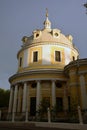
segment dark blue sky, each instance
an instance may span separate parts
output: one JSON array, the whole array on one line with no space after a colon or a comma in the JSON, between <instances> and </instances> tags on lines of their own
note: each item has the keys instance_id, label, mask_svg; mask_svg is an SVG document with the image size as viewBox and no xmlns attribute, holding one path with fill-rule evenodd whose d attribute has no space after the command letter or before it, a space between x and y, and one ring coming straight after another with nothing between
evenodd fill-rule
<instances>
[{"instance_id":1,"label":"dark blue sky","mask_svg":"<svg viewBox=\"0 0 87 130\"><path fill-rule=\"evenodd\" d=\"M80 54L80 58L86 58L87 56L87 17L85 7L84 9L83 4L87 1L85 0L0 0L0 46L1 44L0 51L0 87L3 88L9 89L10 88L10 84L8 82L8 77L17 72L17 60L16 55L18 51L21 47L22 43L21 41L22 37L26 35L29 36L32 34L33 30L38 29L42 29L43 27L43 23L45 19L45 15L46 9L47 7L49 11L49 18L52 24L52 28L57 28L61 30L63 34L68 35L66 34L71 34L73 37L73 41L76 46L78 49Z\"/></svg>"}]
</instances>

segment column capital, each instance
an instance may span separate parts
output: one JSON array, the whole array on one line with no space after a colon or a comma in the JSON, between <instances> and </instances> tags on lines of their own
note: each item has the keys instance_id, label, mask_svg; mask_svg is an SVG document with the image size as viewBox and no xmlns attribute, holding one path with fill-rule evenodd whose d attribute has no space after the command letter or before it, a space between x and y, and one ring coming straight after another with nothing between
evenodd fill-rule
<instances>
[{"instance_id":1,"label":"column capital","mask_svg":"<svg viewBox=\"0 0 87 130\"><path fill-rule=\"evenodd\" d=\"M56 80L54 79L50 80L53 82L56 82Z\"/></svg>"},{"instance_id":2,"label":"column capital","mask_svg":"<svg viewBox=\"0 0 87 130\"><path fill-rule=\"evenodd\" d=\"M81 74L78 76L83 77L84 77L85 74Z\"/></svg>"},{"instance_id":3,"label":"column capital","mask_svg":"<svg viewBox=\"0 0 87 130\"><path fill-rule=\"evenodd\" d=\"M28 85L28 81L24 81L23 83L23 87L25 84L27 86Z\"/></svg>"},{"instance_id":4,"label":"column capital","mask_svg":"<svg viewBox=\"0 0 87 130\"><path fill-rule=\"evenodd\" d=\"M36 82L41 82L41 80L36 80Z\"/></svg>"},{"instance_id":5,"label":"column capital","mask_svg":"<svg viewBox=\"0 0 87 130\"><path fill-rule=\"evenodd\" d=\"M27 84L27 81L25 81L21 83L26 84Z\"/></svg>"},{"instance_id":6,"label":"column capital","mask_svg":"<svg viewBox=\"0 0 87 130\"><path fill-rule=\"evenodd\" d=\"M42 81L38 79L37 81L36 79L36 82L40 82Z\"/></svg>"}]
</instances>

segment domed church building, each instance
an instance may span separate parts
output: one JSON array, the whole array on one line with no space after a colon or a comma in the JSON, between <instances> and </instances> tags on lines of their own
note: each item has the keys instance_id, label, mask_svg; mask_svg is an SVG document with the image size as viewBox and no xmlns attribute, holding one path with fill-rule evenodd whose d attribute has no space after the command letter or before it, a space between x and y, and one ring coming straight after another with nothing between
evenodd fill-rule
<instances>
[{"instance_id":1,"label":"domed church building","mask_svg":"<svg viewBox=\"0 0 87 130\"><path fill-rule=\"evenodd\" d=\"M79 53L77 49L73 43L73 37L70 35L65 36L60 30L56 28L54 29L51 28L51 23L48 17L48 12L46 12L46 18L44 22L44 26L42 30L36 29L38 30L34 30L32 35L30 36L24 36L22 39L23 44L22 44L21 48L17 54L18 64L18 68L17 73L10 77L9 79L10 85L11 83L10 92L9 108L8 112L13 114L11 115L14 116L18 113L24 113L28 112L30 116L35 116L37 111L39 110L40 102L44 99L48 101L50 105L50 109L51 107L58 106L57 109L61 110L59 111L65 110L69 110L74 99L81 108L82 109L87 109L87 100L86 102L87 96L87 59L79 59Z\"/></svg>"}]
</instances>

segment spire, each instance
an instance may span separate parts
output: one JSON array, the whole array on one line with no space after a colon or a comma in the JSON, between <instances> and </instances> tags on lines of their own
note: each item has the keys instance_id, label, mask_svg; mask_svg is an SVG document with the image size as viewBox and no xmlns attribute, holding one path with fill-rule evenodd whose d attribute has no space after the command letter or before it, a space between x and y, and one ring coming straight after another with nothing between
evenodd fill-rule
<instances>
[{"instance_id":1,"label":"spire","mask_svg":"<svg viewBox=\"0 0 87 130\"><path fill-rule=\"evenodd\" d=\"M48 9L46 7L46 17L48 17Z\"/></svg>"},{"instance_id":2,"label":"spire","mask_svg":"<svg viewBox=\"0 0 87 130\"><path fill-rule=\"evenodd\" d=\"M48 18L48 9L46 7L46 20L44 22L44 29L51 29L51 23Z\"/></svg>"}]
</instances>

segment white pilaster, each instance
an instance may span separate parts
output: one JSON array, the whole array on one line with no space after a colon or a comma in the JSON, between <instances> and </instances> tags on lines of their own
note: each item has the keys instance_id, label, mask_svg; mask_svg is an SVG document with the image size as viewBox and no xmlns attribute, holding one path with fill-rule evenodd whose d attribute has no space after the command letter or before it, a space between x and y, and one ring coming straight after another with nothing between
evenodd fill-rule
<instances>
[{"instance_id":1,"label":"white pilaster","mask_svg":"<svg viewBox=\"0 0 87 130\"><path fill-rule=\"evenodd\" d=\"M40 81L38 79L37 83L37 87L36 98L36 109L37 111L40 103L40 102L41 98L40 100L41 96L41 92L40 88L41 90L40 85Z\"/></svg>"},{"instance_id":2,"label":"white pilaster","mask_svg":"<svg viewBox=\"0 0 87 130\"><path fill-rule=\"evenodd\" d=\"M14 91L12 86L11 85L10 91L10 95L9 106L8 113L11 113L12 109L13 97L13 93Z\"/></svg>"},{"instance_id":3,"label":"white pilaster","mask_svg":"<svg viewBox=\"0 0 87 130\"><path fill-rule=\"evenodd\" d=\"M52 106L55 106L56 104L56 91L55 80L52 80Z\"/></svg>"},{"instance_id":4,"label":"white pilaster","mask_svg":"<svg viewBox=\"0 0 87 130\"><path fill-rule=\"evenodd\" d=\"M87 100L86 102L87 98L86 89L84 76L82 75L80 75L80 85L81 91L82 103L82 109L87 109Z\"/></svg>"},{"instance_id":5,"label":"white pilaster","mask_svg":"<svg viewBox=\"0 0 87 130\"><path fill-rule=\"evenodd\" d=\"M26 105L27 93L27 83L24 83L23 94L23 101L22 108L22 112L26 112Z\"/></svg>"}]
</instances>

